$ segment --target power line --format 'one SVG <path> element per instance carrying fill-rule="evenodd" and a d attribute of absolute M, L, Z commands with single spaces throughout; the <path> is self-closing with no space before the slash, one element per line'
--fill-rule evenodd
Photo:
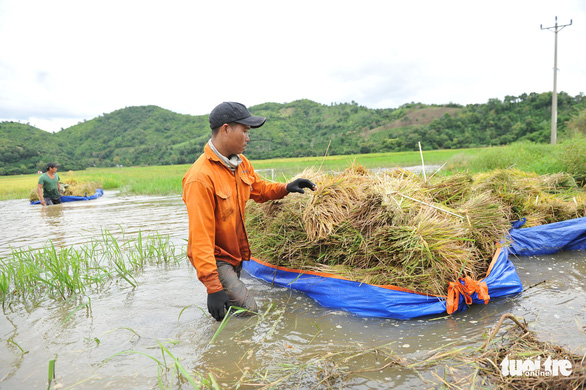
<path fill-rule="evenodd" d="M 557 52 L 558 32 L 564 28 L 573 24 L 571 19 L 569 24 L 562 25 L 558 25 L 556 15 L 555 20 L 555 25 L 553 26 L 544 28 L 541 24 L 540 26 L 541 30 L 551 30 L 555 32 L 554 60 L 554 79 L 552 99 L 552 109 L 551 132 L 551 144 L 554 145 L 556 144 L 557 136 L 557 69 Z"/>

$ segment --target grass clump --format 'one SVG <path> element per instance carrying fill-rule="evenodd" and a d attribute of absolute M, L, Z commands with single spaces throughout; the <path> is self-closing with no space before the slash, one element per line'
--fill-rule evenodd
<path fill-rule="evenodd" d="M 540 175 L 553 174 L 560 172 L 564 172 L 575 180 L 580 188 L 586 184 L 586 135 L 578 133 L 574 136 L 563 140 L 555 145 L 543 144 L 527 141 L 520 141 L 504 146 L 479 149 L 472 153 L 464 153 L 453 156 L 447 163 L 446 170 L 453 172 L 469 171 L 474 172 L 484 172 L 502 169 L 516 168 L 526 172 L 534 172 Z"/>
<path fill-rule="evenodd" d="M 63 298 L 76 294 L 85 294 L 88 289 L 100 288 L 117 276 L 136 288 L 136 281 L 132 275 L 148 264 L 157 264 L 177 262 L 180 257 L 180 253 L 169 239 L 158 234 L 142 238 L 140 231 L 136 238 L 125 239 L 123 233 L 121 238 L 117 238 L 105 229 L 100 239 L 91 241 L 78 247 L 66 247 L 58 248 L 49 240 L 43 248 L 37 250 L 13 249 L 10 256 L 0 259 L 0 301 L 37 299 L 44 296 L 56 299 Z"/>
<path fill-rule="evenodd" d="M 398 169 L 380 174 L 371 172 L 354 163 L 340 174 L 328 174 L 308 170 L 299 175 L 313 181 L 318 187 L 315 192 L 302 195 L 291 195 L 281 200 L 258 204 L 250 203 L 248 207 L 248 231 L 254 255 L 269 263 L 285 267 L 331 273 L 360 282 L 382 285 L 394 285 L 429 294 L 444 295 L 448 282 L 468 276 L 475 280 L 481 279 L 485 274 L 499 241 L 506 237 L 513 221 L 527 216 L 529 226 L 586 216 L 586 194 L 576 187 L 573 177 L 564 174 L 544 175 L 531 174 L 515 169 L 499 169 L 481 174 L 460 173 L 450 176 L 439 176 L 426 179 L 409 171 Z"/>

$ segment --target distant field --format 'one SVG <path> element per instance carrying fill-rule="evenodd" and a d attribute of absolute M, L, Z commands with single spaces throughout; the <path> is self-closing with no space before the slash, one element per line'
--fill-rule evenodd
<path fill-rule="evenodd" d="M 149 195 L 182 194 L 181 180 L 190 165 L 167 165 L 163 166 L 108 168 L 91 168 L 81 171 L 58 172 L 62 181 L 72 178 L 82 182 L 95 181 L 101 182 L 105 190 L 117 189 L 125 193 Z M 367 168 L 375 168 L 404 167 L 422 164 L 419 152 L 399 152 L 397 153 L 375 153 L 371 154 L 296 158 L 261 160 L 252 161 L 254 167 L 263 175 L 269 178 L 273 177 L 275 181 L 285 181 L 308 168 L 336 171 L 343 170 L 355 161 Z M 0 176 L 0 200 L 28 198 L 31 190 L 36 187 L 39 174 L 30 175 Z M 479 149 L 462 149 L 454 150 L 424 151 L 425 164 L 442 164 L 453 158 L 468 158 L 477 153 Z"/>

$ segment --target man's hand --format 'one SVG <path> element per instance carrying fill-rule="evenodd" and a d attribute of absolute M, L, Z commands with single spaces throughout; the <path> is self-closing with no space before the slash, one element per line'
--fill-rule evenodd
<path fill-rule="evenodd" d="M 308 188 L 315 192 L 316 188 L 315 184 L 310 181 L 310 180 L 302 178 L 299 178 L 290 183 L 287 184 L 286 188 L 288 192 L 293 192 L 302 193 L 303 195 L 304 191 L 303 188 Z"/>
<path fill-rule="evenodd" d="M 228 297 L 224 289 L 214 293 L 208 294 L 207 304 L 209 313 L 218 321 L 221 321 L 224 317 L 230 306 Z"/>

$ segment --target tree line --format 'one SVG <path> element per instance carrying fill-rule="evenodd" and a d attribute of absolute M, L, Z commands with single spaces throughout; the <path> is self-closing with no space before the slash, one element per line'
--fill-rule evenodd
<path fill-rule="evenodd" d="M 503 145 L 522 140 L 545 143 L 550 141 L 552 93 L 531 93 L 490 100 L 483 104 L 460 105 L 456 104 L 430 105 L 412 102 L 396 108 L 370 109 L 355 102 L 324 105 L 305 99 L 283 104 L 267 103 L 248 108 L 253 114 L 268 117 L 265 125 L 250 132 L 251 140 L 245 153 L 249 159 L 314 156 L 324 155 L 327 149 L 330 155 L 417 150 L 419 141 L 426 150 L 477 147 Z M 32 173 L 43 169 L 48 161 L 57 161 L 64 170 L 78 170 L 92 167 L 186 164 L 191 163 L 198 157 L 211 134 L 207 115 L 195 116 L 179 114 L 156 106 L 140 106 L 124 108 L 75 125 L 55 133 L 50 133 L 26 124 L 11 122 L 0 122 L 0 175 Z M 558 95 L 558 137 L 564 137 L 580 128 L 586 114 L 586 100 L 583 94 L 571 96 L 561 91 Z"/>

